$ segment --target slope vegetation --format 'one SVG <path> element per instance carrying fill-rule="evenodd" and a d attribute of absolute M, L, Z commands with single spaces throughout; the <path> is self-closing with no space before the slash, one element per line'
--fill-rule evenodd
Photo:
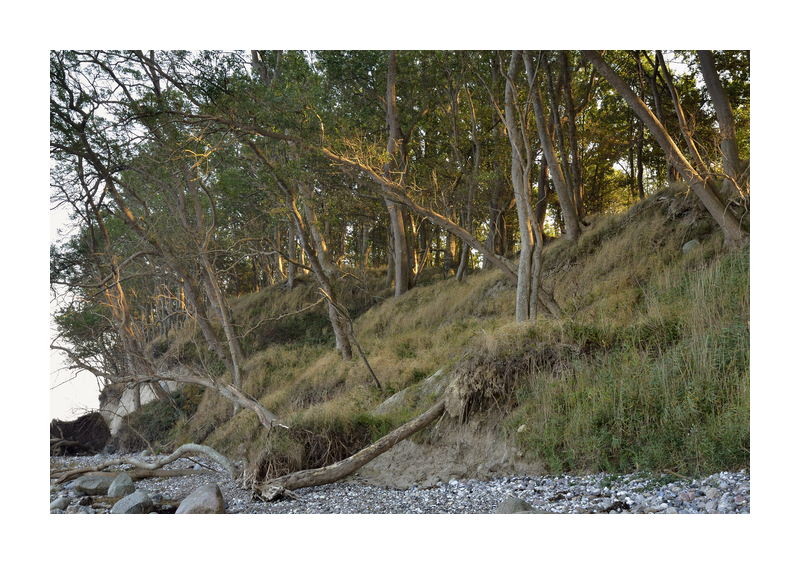
<path fill-rule="evenodd" d="M 749 250 L 724 251 L 719 233 L 681 194 L 663 191 L 619 215 L 596 217 L 575 246 L 559 239 L 544 248 L 545 284 L 565 312 L 560 318 L 542 317 L 534 323 L 513 323 L 513 286 L 494 269 L 472 273 L 462 283 L 432 271 L 416 288 L 396 299 L 383 286 L 383 272 L 350 272 L 339 283 L 358 338 L 384 388 L 379 392 L 361 360 L 345 362 L 332 350 L 332 337 L 321 305 L 310 281 L 290 291 L 278 286 L 236 299 L 234 316 L 244 332 L 248 356 L 246 390 L 291 425 L 290 431 L 262 429 L 252 412 L 234 413 L 230 405 L 207 391 L 191 410 L 170 419 L 169 430 L 149 439 L 165 448 L 181 442 L 205 442 L 231 456 L 248 460 L 252 474 L 260 478 L 327 464 L 347 456 L 429 406 L 433 398 L 423 392 L 435 372 L 448 378 L 449 416 L 411 441 L 424 448 L 417 456 L 436 457 L 437 449 L 453 458 L 470 459 L 445 446 L 478 444 L 493 445 L 475 452 L 474 458 L 498 456 L 497 444 L 504 446 L 501 464 L 482 464 L 496 472 L 524 468 L 547 472 L 662 470 L 695 474 L 749 466 Z M 193 327 L 188 326 L 155 347 L 166 363 L 200 363 L 209 370 L 221 370 L 203 351 Z M 394 458 L 392 473 L 420 463 L 409 450 L 403 459 Z M 477 465 L 465 464 L 452 475 L 481 473 Z M 141 414 L 131 416 L 131 426 L 144 426 Z M 376 408 L 402 389 L 408 393 Z"/>

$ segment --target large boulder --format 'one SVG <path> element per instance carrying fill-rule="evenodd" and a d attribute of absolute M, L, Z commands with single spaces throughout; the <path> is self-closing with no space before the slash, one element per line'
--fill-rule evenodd
<path fill-rule="evenodd" d="M 197 489 L 184 499 L 177 508 L 176 514 L 218 514 L 225 513 L 225 502 L 221 492 L 217 484 L 207 484 Z"/>
<path fill-rule="evenodd" d="M 51 510 L 57 509 L 60 510 L 65 510 L 69 505 L 69 498 L 65 496 L 60 496 L 55 500 L 51 502 L 50 507 Z"/>
<path fill-rule="evenodd" d="M 107 495 L 110 497 L 122 497 L 134 493 L 135 489 L 132 478 L 129 474 L 123 472 L 118 475 L 109 486 Z"/>
<path fill-rule="evenodd" d="M 135 492 L 124 497 L 115 503 L 111 510 L 111 514 L 145 514 L 150 512 L 153 508 L 153 503 L 151 499 L 147 494 L 140 490 L 136 490 Z"/>
<path fill-rule="evenodd" d="M 683 244 L 682 249 L 681 249 L 684 254 L 686 254 L 690 252 L 695 248 L 700 245 L 700 243 L 697 239 L 693 239 Z"/>
<path fill-rule="evenodd" d="M 87 474 L 77 479 L 73 484 L 75 491 L 81 494 L 92 495 L 107 495 L 109 488 L 115 479 L 117 474 L 97 473 L 99 474 Z"/>
<path fill-rule="evenodd" d="M 534 509 L 530 504 L 521 499 L 514 496 L 509 496 L 496 508 L 495 513 L 500 514 L 532 513 Z"/>

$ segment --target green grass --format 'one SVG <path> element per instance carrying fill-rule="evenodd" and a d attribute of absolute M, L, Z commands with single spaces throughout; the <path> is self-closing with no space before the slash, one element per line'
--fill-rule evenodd
<path fill-rule="evenodd" d="M 676 269 L 672 283 L 655 284 L 652 299 L 674 305 L 677 298 L 685 314 L 673 320 L 646 318 L 642 323 L 615 331 L 607 327 L 572 327 L 565 333 L 583 347 L 597 343 L 573 365 L 570 378 L 556 378 L 546 373 L 533 373 L 518 391 L 518 406 L 509 421 L 510 428 L 527 423 L 527 432 L 516 435 L 520 445 L 533 457 L 543 460 L 552 472 L 598 470 L 612 472 L 667 469 L 694 475 L 749 465 L 749 354 L 747 252 L 725 254 L 707 268 L 683 275 Z"/>
<path fill-rule="evenodd" d="M 379 393 L 360 360 L 345 362 L 336 354 L 323 306 L 288 316 L 320 298 L 308 280 L 291 291 L 277 286 L 235 299 L 232 306 L 236 323 L 246 335 L 245 391 L 293 426 L 291 433 L 266 432 L 249 411 L 234 414 L 231 405 L 207 391 L 192 416 L 169 425 L 153 422 L 171 440 L 205 442 L 232 456 L 247 458 L 261 474 L 311 467 L 351 454 L 426 407 L 429 397 L 390 417 L 374 417 L 370 412 L 391 394 L 415 384 L 442 367 L 457 374 L 470 401 L 464 415 L 494 410 L 502 421 L 502 431 L 530 461 L 542 463 L 549 472 L 604 471 L 614 473 L 669 470 L 687 475 L 749 466 L 749 251 L 727 252 L 706 218 L 688 212 L 675 219 L 657 198 L 648 198 L 621 215 L 592 218 L 592 225 L 574 246 L 560 239 L 545 247 L 543 283 L 565 310 L 560 320 L 542 316 L 534 323 L 513 323 L 514 288 L 496 269 L 470 274 L 464 282 L 428 280 L 399 298 L 382 286 L 384 277 L 379 271 L 344 277 L 338 284 L 359 340 L 385 389 Z M 168 348 L 185 360 L 203 361 L 216 374 L 224 371 L 202 347 L 196 328 L 188 326 L 174 335 Z M 697 237 L 702 243 L 689 253 L 681 253 L 683 243 Z"/>

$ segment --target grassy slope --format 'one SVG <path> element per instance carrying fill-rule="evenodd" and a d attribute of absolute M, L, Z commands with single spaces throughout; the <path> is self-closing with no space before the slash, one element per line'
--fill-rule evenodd
<path fill-rule="evenodd" d="M 562 319 L 543 318 L 532 324 L 513 324 L 513 287 L 495 271 L 477 272 L 461 284 L 451 279 L 419 286 L 400 298 L 388 297 L 377 273 L 345 278 L 342 289 L 351 312 L 357 312 L 355 331 L 386 391 L 378 393 L 360 361 L 345 363 L 333 352 L 331 335 L 320 306 L 298 316 L 273 319 L 317 300 L 310 283 L 289 292 L 277 287 L 239 298 L 234 307 L 238 322 L 250 330 L 245 341 L 249 354 L 246 390 L 293 425 L 291 433 L 265 432 L 248 411 L 233 416 L 229 404 L 207 393 L 192 417 L 180 420 L 168 436 L 172 441 L 202 440 L 230 454 L 260 461 L 258 471 L 272 474 L 331 462 L 358 449 L 411 415 L 410 411 L 379 418 L 368 414 L 382 399 L 445 366 L 471 383 L 472 408 L 498 410 L 505 423 L 498 431 L 511 435 L 528 458 L 544 462 L 549 471 L 626 471 L 643 469 L 696 473 L 749 465 L 749 320 L 748 251 L 723 252 L 720 239 L 707 219 L 697 219 L 679 197 L 649 198 L 622 215 L 598 218 L 575 246 L 559 240 L 545 248 L 545 283 L 566 312 Z M 189 360 L 198 360 L 187 330 L 170 344 Z M 698 237 L 702 245 L 682 254 L 682 243 Z"/>

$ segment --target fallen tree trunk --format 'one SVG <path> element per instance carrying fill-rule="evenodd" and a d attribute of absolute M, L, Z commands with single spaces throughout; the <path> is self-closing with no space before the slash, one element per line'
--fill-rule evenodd
<path fill-rule="evenodd" d="M 89 472 L 98 472 L 109 467 L 127 464 L 146 471 L 156 470 L 180 458 L 187 457 L 191 454 L 200 454 L 212 459 L 224 467 L 231 477 L 235 478 L 237 473 L 234 465 L 224 456 L 209 446 L 187 443 L 179 447 L 171 454 L 153 463 L 148 463 L 132 457 L 124 457 L 116 458 L 95 466 L 75 469 L 67 471 L 59 475 L 56 482 L 60 483 Z"/>
<path fill-rule="evenodd" d="M 264 482 L 260 488 L 260 496 L 267 501 L 272 501 L 286 495 L 288 491 L 305 487 L 318 486 L 338 481 L 354 472 L 401 441 L 426 427 L 441 416 L 444 412 L 445 400 L 440 400 L 425 412 L 391 432 L 365 448 L 345 459 L 330 465 L 319 468 L 303 470 L 289 474 Z"/>
<path fill-rule="evenodd" d="M 64 439 L 56 439 L 50 438 L 50 456 L 56 456 L 81 453 L 95 454 L 96 450 L 93 447 L 77 441 L 72 441 Z"/>

